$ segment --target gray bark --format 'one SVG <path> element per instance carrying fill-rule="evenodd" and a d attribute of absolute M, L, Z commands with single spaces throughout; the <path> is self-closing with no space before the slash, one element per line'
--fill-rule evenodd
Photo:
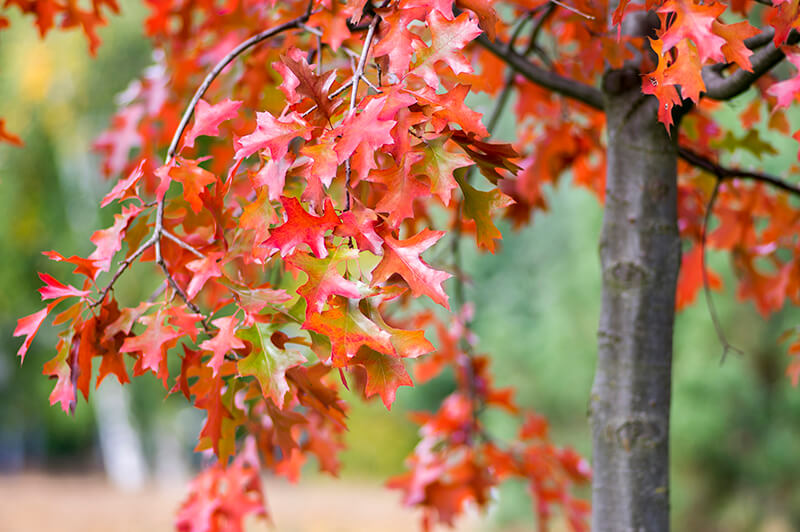
<path fill-rule="evenodd" d="M 598 337 L 598 362 L 590 403 L 590 413 L 593 437 L 593 498 L 592 531 L 597 532 L 669 532 L 669 423 L 675 290 L 680 263 L 680 242 L 677 226 L 677 156 L 676 143 L 657 120 L 657 100 L 641 94 L 638 71 L 622 70 L 609 72 L 603 80 L 608 136 L 606 201 L 600 244 L 603 291 Z"/>

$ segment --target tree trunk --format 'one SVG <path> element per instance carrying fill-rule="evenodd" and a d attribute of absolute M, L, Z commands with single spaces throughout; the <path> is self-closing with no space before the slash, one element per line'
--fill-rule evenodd
<path fill-rule="evenodd" d="M 672 347 L 676 285 L 680 262 L 680 241 L 677 226 L 677 160 L 676 143 L 657 120 L 657 100 L 641 94 L 639 74 L 630 69 L 608 72 L 603 81 L 608 129 L 608 158 L 605 209 L 599 249 L 602 269 L 602 304 L 598 335 L 598 361 L 590 403 L 594 461 L 592 530 L 596 532 L 669 532 L 669 425 Z"/>

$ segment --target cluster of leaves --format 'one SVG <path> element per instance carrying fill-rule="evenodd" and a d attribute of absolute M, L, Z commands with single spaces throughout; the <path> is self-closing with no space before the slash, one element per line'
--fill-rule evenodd
<path fill-rule="evenodd" d="M 455 368 L 459 386 L 436 414 L 420 416 L 422 442 L 409 461 L 410 474 L 392 481 L 409 503 L 424 507 L 424 522 L 451 522 L 468 502 L 484 506 L 494 483 L 511 474 L 528 479 L 543 523 L 558 502 L 575 529 L 582 529 L 587 506 L 569 495 L 570 485 L 587 481 L 587 467 L 574 453 L 551 446 L 543 420 L 529 415 L 516 442 L 501 447 L 482 428 L 479 413 L 489 406 L 517 414 L 509 392 L 492 388 L 486 359 L 475 355 L 462 322 L 454 333 L 439 325 L 438 350 L 425 338 L 423 328 L 437 323 L 431 316 L 415 314 L 413 300 L 423 295 L 449 310 L 444 283 L 451 275 L 420 258 L 450 230 L 456 239 L 470 233 L 480 248 L 493 252 L 500 236 L 492 217 L 500 213 L 519 226 L 548 204 L 542 190 L 570 170 L 574 182 L 604 199 L 606 165 L 603 96 L 595 87 L 608 69 L 635 69 L 644 93 L 658 99 L 658 117 L 678 143 L 682 159 L 679 204 L 680 231 L 687 244 L 678 291 L 678 308 L 692 302 L 703 285 L 719 288 L 721 281 L 703 265 L 704 244 L 731 251 L 739 278 L 739 296 L 753 300 L 764 315 L 781 307 L 786 299 L 800 303 L 796 252 L 797 212 L 788 197 L 800 190 L 773 176 L 724 168 L 714 161 L 727 151 L 764 148 L 757 137 L 725 135 L 712 119 L 716 101 L 737 95 L 754 84 L 759 93 L 740 115 L 747 130 L 769 112 L 768 128 L 789 135 L 785 109 L 798 95 L 796 76 L 782 82 L 767 72 L 786 55 L 797 66 L 797 0 L 784 0 L 771 6 L 748 0 L 727 4 L 677 0 L 634 2 L 518 0 L 504 3 L 502 19 L 487 0 L 322 0 L 281 2 L 164 0 L 153 4 L 144 29 L 159 50 L 155 64 L 121 96 L 123 105 L 97 143 L 106 176 L 123 176 L 101 203 L 122 205 L 113 225 L 91 236 L 96 248 L 87 258 L 48 252 L 50 259 L 71 264 L 84 279 L 80 289 L 42 273 L 44 309 L 21 320 L 15 334 L 25 336 L 21 358 L 47 315 L 64 300 L 72 304 L 54 316 L 62 329 L 56 355 L 43 370 L 57 381 L 50 400 L 67 410 L 110 372 L 123 384 L 132 375 L 155 374 L 170 392 L 181 392 L 207 415 L 197 449 L 213 449 L 223 465 L 237 452 L 237 433 L 251 434 L 265 466 L 294 479 L 309 452 L 333 474 L 347 415 L 336 380 L 391 405 L 398 387 L 412 384 L 403 361 L 431 353 L 417 368 L 423 380 L 449 365 Z M 137 261 L 157 264 L 164 283 L 146 302 L 128 308 L 116 301 L 113 284 Z M 212 500 L 223 477 L 248 497 L 257 490 L 247 478 L 256 461 L 250 452 L 232 469 L 217 468 L 196 485 L 193 499 Z M 73 2 L 11 2 L 36 16 L 43 33 L 58 13 L 66 27 L 80 20 Z M 490 130 L 513 90 L 517 90 L 517 145 L 488 142 Z M 499 101 L 487 125 L 464 102 L 469 91 L 483 91 Z M 83 27 L 93 48 L 103 5 L 97 2 Z M 648 21 L 645 11 L 656 12 L 658 23 L 635 32 L 622 23 Z M 728 18 L 739 14 L 773 27 L 766 32 Z M 224 511 L 234 516 L 261 511 L 255 504 Z M 189 531 L 213 525 L 183 518 L 180 526 Z M 180 372 L 171 375 L 169 361 L 180 357 Z M 706 236 L 713 207 L 718 226 Z M 483 183 L 472 183 L 472 169 L 479 169 Z M 798 379 L 800 358 L 788 370 Z M 157 155 L 168 145 L 165 162 Z"/>
<path fill-rule="evenodd" d="M 322 470 L 336 475 L 347 411 L 336 380 L 391 407 L 398 387 L 413 385 L 403 362 L 435 351 L 422 329 L 429 318 L 414 316 L 409 303 L 422 295 L 448 310 L 450 302 L 442 284 L 452 275 L 427 264 L 420 256 L 443 237 L 444 231 L 430 229 L 437 212 L 449 208 L 455 215 L 446 225 L 474 235 L 478 246 L 493 251 L 500 236 L 491 214 L 513 203 L 497 186 L 517 170 L 516 153 L 509 145 L 485 142 L 489 131 L 463 101 L 476 77 L 462 50 L 484 30 L 494 33 L 498 18 L 487 2 L 463 2 L 458 15 L 451 2 L 410 1 L 373 7 L 363 1 L 331 2 L 231 3 L 226 8 L 180 1 L 161 3 L 146 22 L 146 32 L 165 52 L 121 97 L 124 104 L 95 146 L 105 155 L 103 170 L 109 176 L 123 175 L 100 205 L 120 204 L 113 225 L 91 236 L 95 249 L 87 258 L 48 252 L 50 259 L 70 264 L 83 281 L 79 288 L 42 273 L 44 309 L 20 320 L 15 334 L 26 336 L 18 356 L 23 357 L 45 318 L 61 303 L 68 303 L 52 320 L 62 328 L 55 357 L 44 366 L 44 373 L 57 381 L 49 400 L 68 412 L 110 373 L 123 385 L 133 376 L 153 373 L 170 393 L 181 393 L 206 415 L 196 450 L 212 450 L 220 462 L 197 479 L 177 523 L 180 530 L 218 529 L 264 509 L 258 502 L 257 464 L 295 480 L 308 456 L 315 456 Z M 437 438 L 435 457 L 438 482 L 416 486 L 406 502 L 424 507 L 426 524 L 433 514 L 447 524 L 471 502 L 484 507 L 490 500 L 488 488 L 504 476 L 517 475 L 530 480 L 544 523 L 553 505 L 563 505 L 577 529 L 582 529 L 587 505 L 569 496 L 570 485 L 588 480 L 588 470 L 575 454 L 552 446 L 544 430 L 501 452 L 499 445 L 455 434 L 461 421 L 453 419 L 423 439 L 421 450 Z M 492 390 L 485 359 L 441 348 L 432 355 L 437 365 L 472 366 L 460 385 L 470 389 L 465 418 L 477 422 L 477 410 L 500 401 L 507 411 L 517 413 L 508 393 Z M 115 299 L 115 284 L 134 262 L 156 263 L 165 280 L 148 300 L 126 308 Z M 416 479 L 431 473 L 432 462 L 418 453 L 408 462 Z M 465 169 L 475 164 L 494 189 L 476 189 Z M 446 416 L 467 397 L 463 388 L 447 401 L 438 417 Z M 224 72 L 226 65 L 248 47 L 264 42 Z M 237 452 L 242 433 L 250 435 L 253 446 Z M 171 142 L 163 165 L 157 153 Z M 467 430 L 484 434 L 477 424 Z M 222 74 L 212 91 L 208 85 Z"/>

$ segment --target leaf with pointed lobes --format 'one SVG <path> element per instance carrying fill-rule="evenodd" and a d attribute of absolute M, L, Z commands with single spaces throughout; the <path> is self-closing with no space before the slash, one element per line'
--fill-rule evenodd
<path fill-rule="evenodd" d="M 279 408 L 283 408 L 285 395 L 289 392 L 289 386 L 286 379 L 286 370 L 302 364 L 308 360 L 298 351 L 278 348 L 271 339 L 272 335 L 279 330 L 272 324 L 256 322 L 252 327 L 237 331 L 237 337 L 249 343 L 252 349 L 247 357 L 237 362 L 240 375 L 254 376 L 258 381 L 264 396 L 272 398 Z"/>
<path fill-rule="evenodd" d="M 202 135 L 209 136 L 219 136 L 219 125 L 223 122 L 236 117 L 239 108 L 243 102 L 226 99 L 216 105 L 211 105 L 201 98 L 197 103 L 194 111 L 195 119 L 193 126 L 186 134 L 184 138 L 184 147 L 193 148 L 196 138 Z"/>
<path fill-rule="evenodd" d="M 398 240 L 388 234 L 384 236 L 384 253 L 381 261 L 373 271 L 373 285 L 386 281 L 395 273 L 405 280 L 415 297 L 425 294 L 435 302 L 449 309 L 448 296 L 440 284 L 452 276 L 446 272 L 433 269 L 422 260 L 420 254 L 432 246 L 445 234 L 441 231 L 432 231 L 424 228 L 420 233 L 405 240 Z"/>
<path fill-rule="evenodd" d="M 271 231 L 271 236 L 262 244 L 269 248 L 280 250 L 281 256 L 284 257 L 292 253 L 298 245 L 304 244 L 308 245 L 317 258 L 324 258 L 328 256 L 324 239 L 326 231 L 334 229 L 341 221 L 335 211 L 331 199 L 326 199 L 324 206 L 324 214 L 320 217 L 307 213 L 297 199 L 293 197 L 281 197 L 281 202 L 284 208 L 286 216 L 286 222 Z"/>
<path fill-rule="evenodd" d="M 114 218 L 114 224 L 110 227 L 106 229 L 96 231 L 90 239 L 95 245 L 96 249 L 87 257 L 91 260 L 96 262 L 100 271 L 109 271 L 113 257 L 121 248 L 123 239 L 127 230 L 134 218 L 141 213 L 144 207 L 135 205 L 125 205 L 120 214 L 116 214 Z"/>
<path fill-rule="evenodd" d="M 30 346 L 42 323 L 54 306 L 58 303 L 63 300 L 63 297 L 49 304 L 44 308 L 30 315 L 18 319 L 17 325 L 13 333 L 13 337 L 22 336 L 26 336 L 25 340 L 18 350 L 17 354 L 20 358 L 20 363 L 24 362 L 25 356 Z"/>
<path fill-rule="evenodd" d="M 51 360 L 44 364 L 42 373 L 57 381 L 55 386 L 49 397 L 51 407 L 58 402 L 61 406 L 62 410 L 66 413 L 74 413 L 76 402 L 77 393 L 76 382 L 77 376 L 73 370 L 76 355 L 73 343 L 73 337 L 66 341 L 65 337 L 60 337 L 57 347 L 57 355 Z"/>
<path fill-rule="evenodd" d="M 354 238 L 357 249 L 369 251 L 376 255 L 382 254 L 382 246 L 383 240 L 376 232 L 375 227 L 379 221 L 377 216 L 374 211 L 365 207 L 359 205 L 354 199 L 355 206 L 350 210 L 345 212 L 340 216 L 342 223 L 335 229 L 334 233 L 338 236 Z"/>
<path fill-rule="evenodd" d="M 362 313 L 357 306 L 346 299 L 335 295 L 331 301 L 329 309 L 321 313 L 312 314 L 301 327 L 327 337 L 330 341 L 333 366 L 341 368 L 349 365 L 351 359 L 362 345 L 388 355 L 395 355 L 396 351 L 392 343 L 390 334 L 379 327 Z"/>
<path fill-rule="evenodd" d="M 422 158 L 422 154 L 414 151 L 403 156 L 397 164 L 384 169 L 371 171 L 366 178 L 368 182 L 383 184 L 386 188 L 375 208 L 375 212 L 388 213 L 387 226 L 393 228 L 398 228 L 403 221 L 414 216 L 414 201 L 430 196 L 430 187 L 411 172 L 412 165 Z"/>
<path fill-rule="evenodd" d="M 297 112 L 292 112 L 276 119 L 267 111 L 257 113 L 257 126 L 254 132 L 238 139 L 234 143 L 236 148 L 235 159 L 240 160 L 262 150 L 267 150 L 273 160 L 282 159 L 288 152 L 288 147 L 292 140 L 298 137 L 309 140 L 312 134 L 311 130 L 302 117 Z"/>
<path fill-rule="evenodd" d="M 143 168 L 146 163 L 146 159 L 142 159 L 133 171 L 126 178 L 119 181 L 103 199 L 100 205 L 103 208 L 115 200 L 122 201 L 130 198 L 137 197 L 135 190 L 137 184 L 144 174 Z M 131 189 L 135 189 L 132 193 Z"/>
<path fill-rule="evenodd" d="M 408 27 L 413 22 L 424 19 L 428 10 L 422 6 L 413 8 L 395 9 L 382 17 L 380 28 L 380 36 L 373 50 L 373 55 L 377 57 L 388 56 L 388 72 L 400 78 L 407 73 L 414 54 L 414 46 L 422 47 L 426 44 L 418 35 L 410 31 Z"/>
<path fill-rule="evenodd" d="M 458 186 L 454 177 L 454 171 L 459 168 L 470 166 L 474 163 L 462 152 L 448 151 L 445 146 L 449 138 L 445 136 L 425 142 L 421 150 L 423 157 L 418 161 L 414 163 L 413 170 L 418 173 L 427 176 L 430 180 L 432 193 L 438 196 L 446 206 L 450 204 L 452 192 Z"/>
<path fill-rule="evenodd" d="M 142 370 L 150 370 L 160 378 L 165 378 L 166 365 L 162 363 L 169 348 L 173 347 L 181 335 L 174 328 L 164 325 L 164 316 L 159 311 L 156 314 L 140 317 L 138 321 L 147 327 L 141 335 L 126 338 L 119 352 L 124 353 L 141 353 L 141 364 Z"/>
<path fill-rule="evenodd" d="M 245 521 L 252 517 L 267 518 L 260 476 L 260 465 L 254 438 L 248 437 L 245 441 L 244 448 L 227 468 L 218 462 L 196 476 L 191 483 L 188 497 L 182 503 L 175 521 L 175 527 L 178 532 L 241 532 L 244 528 Z"/>
<path fill-rule="evenodd" d="M 211 323 L 219 329 L 214 337 L 201 343 L 199 347 L 204 350 L 212 353 L 212 357 L 208 362 L 208 367 L 212 368 L 214 376 L 217 376 L 221 367 L 225 360 L 225 355 L 236 349 L 244 348 L 245 344 L 235 335 L 235 328 L 238 322 L 235 316 L 229 316 L 216 319 Z"/>
<path fill-rule="evenodd" d="M 357 148 L 362 148 L 367 153 L 374 152 L 384 144 L 392 144 L 394 140 L 391 135 L 391 131 L 397 121 L 382 119 L 381 117 L 384 105 L 387 100 L 386 96 L 376 97 L 367 97 L 368 102 L 359 114 L 351 114 L 336 128 L 335 133 L 341 135 L 335 147 L 339 164 L 350 158 Z"/>
<path fill-rule="evenodd" d="M 696 103 L 700 101 L 700 95 L 706 88 L 701 73 L 701 64 L 695 48 L 687 39 L 678 43 L 675 47 L 677 54 L 674 60 L 665 71 L 661 83 L 667 86 L 671 85 L 680 87 L 681 96 L 685 99 L 690 99 Z"/>
<path fill-rule="evenodd" d="M 60 282 L 48 274 L 44 273 L 39 273 L 39 277 L 46 284 L 38 290 L 42 300 L 57 299 L 67 297 L 85 297 L 89 295 L 89 290 L 80 290 L 70 285 L 66 285 Z"/>
<path fill-rule="evenodd" d="M 800 53 L 788 53 L 786 57 L 797 70 L 792 77 L 786 80 L 775 83 L 768 88 L 767 93 L 777 98 L 776 108 L 786 108 L 796 101 L 800 95 Z"/>
<path fill-rule="evenodd" d="M 328 258 L 318 259 L 304 252 L 296 252 L 285 259 L 285 263 L 307 274 L 308 279 L 306 283 L 299 287 L 297 291 L 306 301 L 306 319 L 314 313 L 321 313 L 330 295 L 336 295 L 353 299 L 360 299 L 369 295 L 372 291 L 370 287 L 360 281 L 356 282 L 345 279 L 340 273 L 338 269 L 343 262 L 347 266 L 347 261 L 358 260 L 358 250 L 343 247 L 338 247 Z"/>
<path fill-rule="evenodd" d="M 330 373 L 331 368 L 322 363 L 317 363 L 311 366 L 297 366 L 286 371 L 287 377 L 297 389 L 297 399 L 301 405 L 312 408 L 327 418 L 333 419 L 340 428 L 346 428 L 345 422 L 346 416 L 346 404 L 339 396 L 337 388 L 325 383 L 324 377 Z"/>
<path fill-rule="evenodd" d="M 497 25 L 499 20 L 496 12 L 492 5 L 492 0 L 456 0 L 456 5 L 460 8 L 469 10 L 473 12 L 477 15 L 480 27 L 490 40 L 494 41 L 496 37 Z"/>
<path fill-rule="evenodd" d="M 366 399 L 378 394 L 389 411 L 391 406 L 395 399 L 396 391 L 399 386 L 413 386 L 413 382 L 407 372 L 402 359 L 367 348 L 361 348 L 350 361 L 349 365 L 355 365 L 363 369 L 366 374 L 366 380 L 364 388 Z"/>
<path fill-rule="evenodd" d="M 297 48 L 291 48 L 286 55 L 281 56 L 281 61 L 273 63 L 273 67 L 284 79 L 280 87 L 286 96 L 289 103 L 299 103 L 304 96 L 311 99 L 317 107 L 317 112 L 321 113 L 327 120 L 331 119 L 335 112 L 335 108 L 339 103 L 329 99 L 329 91 L 336 77 L 336 70 L 331 70 L 324 74 L 315 73 L 307 62 L 305 52 Z"/>
<path fill-rule="evenodd" d="M 668 0 L 656 11 L 661 14 L 674 13 L 674 17 L 666 30 L 660 32 L 660 39 L 663 43 L 663 52 L 665 53 L 672 49 L 676 44 L 686 39 L 691 39 L 697 47 L 701 64 L 705 63 L 709 58 L 719 62 L 726 60 L 721 49 L 728 43 L 725 39 L 712 31 L 712 25 L 719 15 L 726 10 L 726 6 L 720 3 L 703 5 L 696 3 L 692 0 Z M 662 27 L 666 27 L 667 15 L 662 15 Z"/>
<path fill-rule="evenodd" d="M 440 80 L 435 70 L 436 63 L 443 62 L 449 66 L 455 74 L 469 73 L 473 71 L 470 62 L 466 60 L 460 52 L 468 43 L 478 37 L 482 32 L 476 22 L 471 19 L 467 13 L 463 13 L 454 20 L 448 20 L 439 10 L 431 10 L 428 15 L 427 21 L 432 37 L 431 46 L 425 46 L 415 42 L 417 61 L 412 73 L 419 75 L 431 87 L 435 89 L 439 87 Z"/>
<path fill-rule="evenodd" d="M 199 293 L 208 280 L 223 276 L 219 261 L 225 254 L 221 252 L 211 252 L 205 257 L 187 263 L 185 267 L 195 275 L 192 276 L 186 291 L 187 297 L 191 300 Z"/>
<path fill-rule="evenodd" d="M 466 152 L 468 156 L 477 166 L 480 171 L 491 183 L 496 185 L 498 181 L 506 177 L 497 171 L 499 169 L 505 170 L 512 174 L 516 174 L 522 168 L 512 161 L 521 157 L 510 144 L 492 143 L 480 141 L 475 135 L 456 130 L 452 132 L 451 138 Z"/>
<path fill-rule="evenodd" d="M 293 299 L 284 289 L 274 289 L 267 285 L 254 288 L 243 288 L 236 286 L 231 287 L 232 292 L 235 294 L 239 307 L 249 314 L 257 314 L 268 305 L 272 306 L 281 304 Z"/>
<path fill-rule="evenodd" d="M 74 273 L 83 275 L 90 279 L 95 280 L 99 272 L 98 265 L 96 261 L 74 255 L 67 258 L 55 251 L 46 251 L 42 253 L 54 262 L 66 262 L 74 265 L 75 267 L 72 272 Z"/>
<path fill-rule="evenodd" d="M 444 131 L 449 124 L 457 124 L 461 129 L 462 134 L 474 135 L 478 138 L 485 138 L 490 134 L 482 122 L 482 114 L 471 109 L 466 103 L 467 97 L 471 90 L 470 85 L 459 84 L 443 93 L 439 93 L 429 87 L 422 87 L 413 92 L 419 104 L 424 106 L 426 114 L 431 114 L 431 123 L 436 131 Z"/>
<path fill-rule="evenodd" d="M 752 66 L 749 58 L 754 53 L 745 45 L 744 40 L 759 34 L 759 30 L 746 21 L 744 21 L 734 24 L 724 24 L 716 20 L 712 24 L 712 31 L 726 40 L 726 44 L 722 46 L 722 51 L 728 62 L 736 63 L 742 69 L 752 72 Z"/>
<path fill-rule="evenodd" d="M 199 166 L 200 161 L 190 159 L 178 158 L 176 160 L 177 164 L 170 166 L 168 173 L 169 177 L 179 182 L 183 185 L 183 197 L 189 204 L 194 213 L 199 213 L 203 207 L 203 202 L 201 196 L 206 190 L 207 186 L 216 182 L 217 178 L 214 174 Z"/>
<path fill-rule="evenodd" d="M 502 239 L 502 235 L 493 222 L 492 213 L 497 210 L 508 206 L 514 203 L 513 199 L 503 193 L 497 188 L 487 192 L 479 190 L 473 187 L 463 178 L 456 178 L 464 196 L 463 213 L 464 217 L 474 220 L 476 227 L 476 240 L 479 246 L 494 254 L 496 241 Z"/>
<path fill-rule="evenodd" d="M 655 70 L 647 74 L 642 77 L 642 93 L 656 96 L 659 102 L 658 113 L 658 118 L 668 130 L 673 123 L 672 110 L 673 106 L 681 103 L 676 87 L 666 79 L 667 61 L 666 57 L 662 53 L 663 43 L 659 40 L 650 39 L 651 48 L 658 57 L 658 64 Z"/>

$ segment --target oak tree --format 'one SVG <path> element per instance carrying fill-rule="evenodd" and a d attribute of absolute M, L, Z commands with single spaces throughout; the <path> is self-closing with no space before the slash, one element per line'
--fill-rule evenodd
<path fill-rule="evenodd" d="M 116 181 L 100 205 L 118 205 L 113 225 L 90 236 L 95 249 L 87 258 L 48 251 L 49 259 L 71 265 L 77 281 L 64 282 L 42 272 L 44 309 L 18 321 L 21 360 L 48 314 L 60 331 L 55 356 L 43 369 L 56 382 L 49 400 L 68 412 L 110 373 L 122 384 L 148 372 L 207 414 L 196 450 L 213 450 L 219 462 L 197 477 L 175 523 L 179 530 L 238 530 L 246 515 L 266 515 L 258 472 L 263 467 L 295 480 L 308 456 L 316 456 L 320 469 L 336 475 L 348 409 L 339 392 L 346 385 L 391 407 L 399 387 L 412 385 L 407 358 L 418 383 L 453 368 L 458 386 L 435 413 L 418 414 L 421 440 L 408 462 L 409 473 L 389 481 L 408 505 L 421 508 L 424 527 L 453 521 L 468 505 L 487 506 L 491 488 L 510 476 L 527 480 L 542 530 L 558 509 L 575 531 L 588 529 L 589 505 L 571 489 L 592 479 L 591 529 L 669 531 L 669 418 L 674 313 L 721 282 L 704 264 L 705 247 L 728 250 L 736 269 L 739 297 L 752 300 L 764 316 L 800 298 L 796 235 L 800 188 L 778 176 L 722 165 L 726 152 L 766 145 L 751 128 L 765 119 L 768 128 L 791 136 L 786 110 L 800 93 L 799 0 L 711 2 L 688 0 L 516 0 L 288 0 L 284 2 L 167 0 L 151 3 L 144 31 L 158 50 L 158 68 L 150 68 L 126 91 L 124 102 L 94 146 L 104 155 L 102 173 Z M 605 205 L 600 251 L 603 287 L 596 376 L 590 406 L 593 435 L 593 473 L 579 454 L 551 443 L 545 418 L 517 408 L 511 390 L 492 382 L 489 357 L 477 353 L 458 260 L 460 239 L 472 237 L 480 248 L 493 253 L 500 239 L 497 216 L 522 226 L 547 205 L 542 186 L 556 183 L 567 173 Z M 53 0 L 9 0 L 5 3 L 31 15 L 43 36 L 55 25 L 82 28 L 93 52 L 100 43 L 95 30 L 117 6 L 114 0 L 93 0 L 89 7 Z M 135 262 L 151 263 L 164 280 L 152 296 L 131 307 L 118 303 L 113 286 Z M 491 407 L 520 416 L 517 440 L 503 444 L 485 429 L 482 413 Z M 739 116 L 746 135 L 722 128 L 714 116 L 719 103 L 749 93 Z M 517 140 L 514 146 L 491 141 L 490 134 L 515 93 Z M 450 272 L 421 258 L 424 251 L 441 246 L 445 235 L 453 243 L 455 265 Z M 497 104 L 486 120 L 465 101 L 472 92 L 488 94 Z M 451 313 L 422 310 L 413 301 L 426 298 Z M 800 357 L 786 369 L 794 381 L 800 376 Z M 21 144 L 0 122 L 1 139 Z M 797 69 L 778 68 L 786 59 Z"/>

